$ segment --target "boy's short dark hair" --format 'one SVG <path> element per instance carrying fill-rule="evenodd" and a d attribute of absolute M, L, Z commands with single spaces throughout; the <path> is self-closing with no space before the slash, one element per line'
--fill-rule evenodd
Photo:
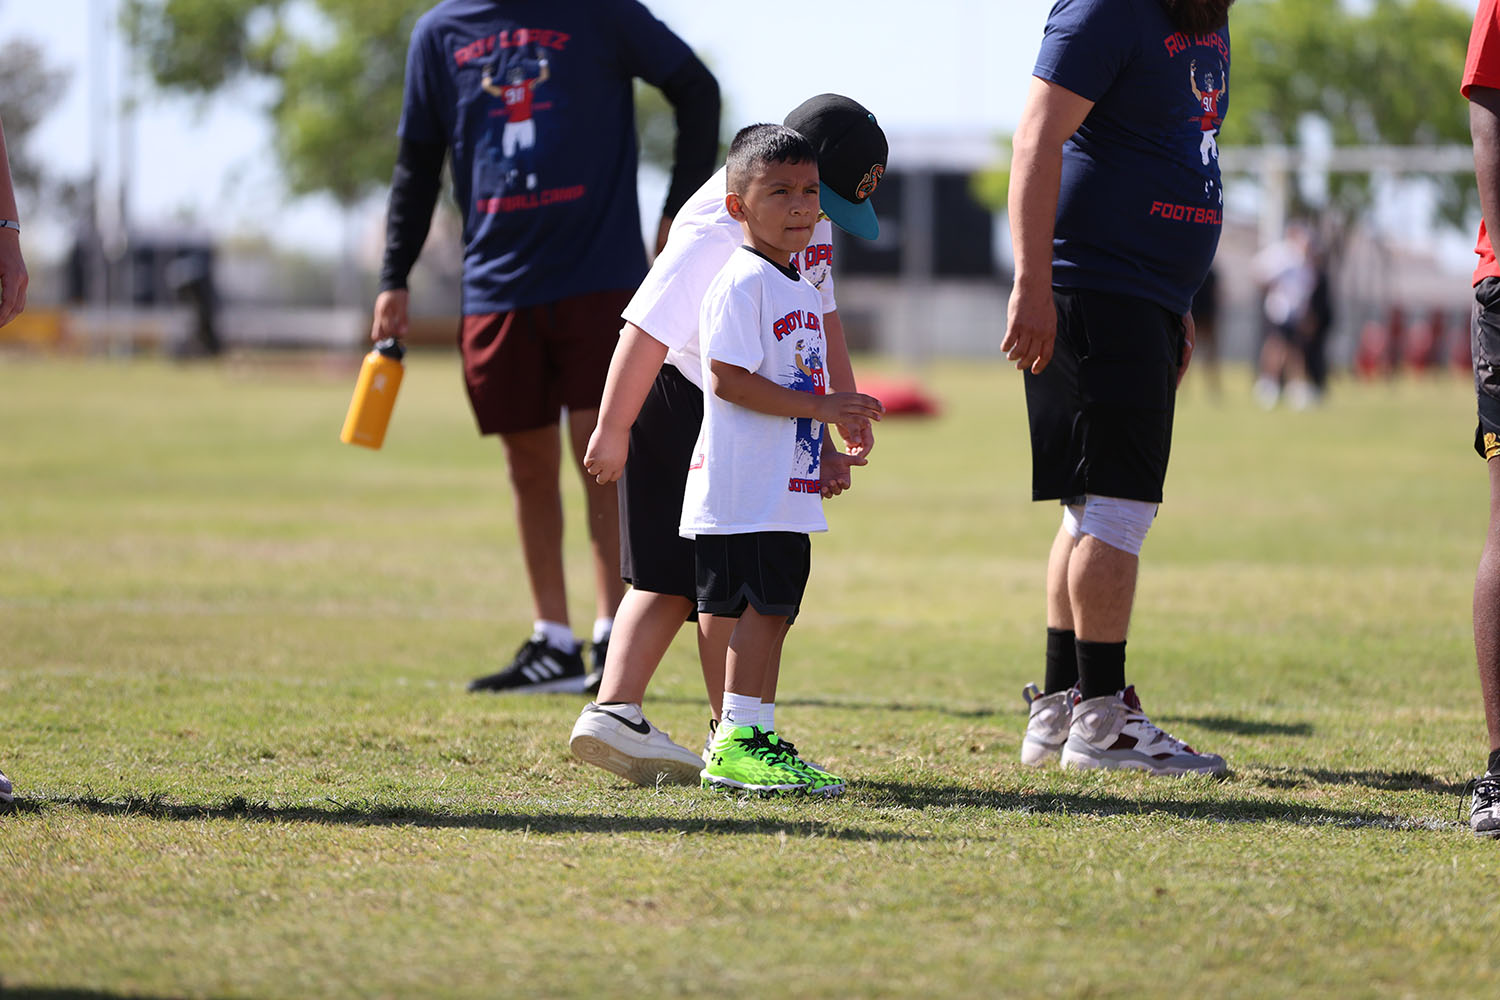
<path fill-rule="evenodd" d="M 811 143 L 800 133 L 786 126 L 777 124 L 754 124 L 741 129 L 732 140 L 726 160 L 728 190 L 741 191 L 753 173 L 766 164 L 796 164 L 817 162 L 817 153 Z"/>

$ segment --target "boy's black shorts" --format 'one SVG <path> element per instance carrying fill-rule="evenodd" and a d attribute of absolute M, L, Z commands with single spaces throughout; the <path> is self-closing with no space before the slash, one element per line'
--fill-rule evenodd
<path fill-rule="evenodd" d="M 670 363 L 662 366 L 630 432 L 629 455 L 616 492 L 621 531 L 621 577 L 638 589 L 696 600 L 694 542 L 678 534 L 687 475 L 703 416 L 703 392 Z"/>
<path fill-rule="evenodd" d="M 1177 381 L 1185 342 L 1183 319 L 1155 302 L 1134 296 L 1088 290 L 1053 290 L 1059 324 L 1053 358 L 1040 375 L 1024 374 L 1033 461 L 1032 494 L 1034 500 L 1079 498 L 1089 494 L 1160 504 L 1170 450 Z"/>
<path fill-rule="evenodd" d="M 789 624 L 795 621 L 810 573 L 810 540 L 807 534 L 792 532 L 761 532 L 746 534 L 714 535 L 699 534 L 695 542 L 697 577 L 697 609 L 699 613 L 738 618 L 748 605 L 764 615 L 786 615 Z"/>
<path fill-rule="evenodd" d="M 1474 446 L 1479 455 L 1487 460 L 1500 454 L 1500 279 L 1488 276 L 1475 286 L 1471 328 L 1471 346 L 1474 370 L 1478 420 L 1475 433 Z"/>

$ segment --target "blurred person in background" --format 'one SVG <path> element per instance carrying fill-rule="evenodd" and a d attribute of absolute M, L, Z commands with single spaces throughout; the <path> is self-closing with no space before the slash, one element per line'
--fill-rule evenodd
<path fill-rule="evenodd" d="M 1321 402 L 1327 395 L 1329 374 L 1328 341 L 1335 317 L 1331 273 L 1332 265 L 1330 251 L 1323 245 L 1314 246 L 1310 261 L 1314 272 L 1314 282 L 1302 328 L 1302 347 L 1305 371 L 1312 390 L 1314 401 Z"/>
<path fill-rule="evenodd" d="M 1318 283 L 1310 230 L 1300 222 L 1289 225 L 1282 240 L 1262 249 L 1253 259 L 1252 269 L 1262 294 L 1263 334 L 1254 394 L 1257 401 L 1267 409 L 1273 408 L 1284 395 L 1292 409 L 1304 409 L 1316 402 L 1316 394 L 1308 368 L 1307 345 L 1314 293 Z"/>
<path fill-rule="evenodd" d="M 506 454 L 534 611 L 533 631 L 507 666 L 469 682 L 471 692 L 581 692 L 597 687 L 616 610 L 623 595 L 616 486 L 584 475 L 596 594 L 591 675 L 583 666 L 582 647 L 569 622 L 562 552 L 564 517 L 559 481 L 563 464 L 562 411 L 568 413 L 567 439 L 579 464 L 593 430 L 624 307 L 647 271 L 638 205 L 633 83 L 637 77 L 659 88 L 676 112 L 675 165 L 658 234 L 659 250 L 674 213 L 716 166 L 720 102 L 716 80 L 685 44 L 636 0 L 597 0 L 589 5 L 443 0 L 417 20 L 408 51 L 399 151 L 389 196 L 386 245 L 371 339 L 402 338 L 409 328 L 407 278 L 428 233 L 446 155 L 464 225 L 463 301 L 459 340 L 465 384 L 481 435 L 498 434 Z"/>
<path fill-rule="evenodd" d="M 0 327 L 4 326 L 19 315 L 25 308 L 28 274 L 20 248 L 20 228 L 19 215 L 4 137 L 3 122 L 0 122 Z M 13 798 L 12 782 L 0 771 L 0 801 L 10 802 Z"/>

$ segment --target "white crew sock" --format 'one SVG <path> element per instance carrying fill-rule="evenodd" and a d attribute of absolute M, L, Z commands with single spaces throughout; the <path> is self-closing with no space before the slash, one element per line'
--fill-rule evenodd
<path fill-rule="evenodd" d="M 548 645 L 567 653 L 576 652 L 580 645 L 568 624 L 538 619 L 534 622 L 533 631 L 533 638 L 539 638 L 545 640 Z"/>
<path fill-rule="evenodd" d="M 608 641 L 611 634 L 614 621 L 614 617 L 601 617 L 596 619 L 593 628 L 592 639 L 592 643 L 596 645 Z"/>
<path fill-rule="evenodd" d="M 770 731 L 775 731 L 775 702 L 762 702 L 760 707 L 759 720 L 758 724 L 763 730 Z"/>
<path fill-rule="evenodd" d="M 760 724 L 761 698 L 736 694 L 726 691 L 723 698 L 721 730 L 730 730 L 743 726 L 753 726 Z"/>

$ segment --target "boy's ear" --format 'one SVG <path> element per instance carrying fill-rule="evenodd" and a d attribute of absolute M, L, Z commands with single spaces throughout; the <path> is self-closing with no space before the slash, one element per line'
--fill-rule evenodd
<path fill-rule="evenodd" d="M 737 221 L 744 221 L 745 213 L 743 202 L 739 194 L 735 192 L 728 192 L 725 199 L 725 207 L 731 217 Z"/>

